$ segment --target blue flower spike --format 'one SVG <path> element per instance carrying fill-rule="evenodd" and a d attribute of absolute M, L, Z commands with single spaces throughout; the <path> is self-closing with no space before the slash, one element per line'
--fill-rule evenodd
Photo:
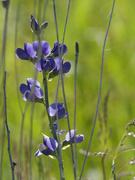
<path fill-rule="evenodd" d="M 20 86 L 20 91 L 23 95 L 23 100 L 26 101 L 35 102 L 39 102 L 43 103 L 43 91 L 40 87 L 40 83 L 34 79 L 32 78 L 27 78 L 27 85 L 22 83 Z"/>
<path fill-rule="evenodd" d="M 56 154 L 54 153 L 58 147 L 58 142 L 54 139 L 44 135 L 43 138 L 43 144 L 42 142 L 39 146 L 39 149 L 37 151 L 34 156 L 39 156 L 43 154 L 47 156 L 50 155 L 54 156 Z"/>
<path fill-rule="evenodd" d="M 67 118 L 65 117 L 67 117 L 67 113 L 65 112 L 65 108 L 63 108 L 63 103 L 56 103 L 58 104 L 55 103 L 51 104 L 48 108 L 48 112 L 50 117 L 54 120 L 56 120 L 57 118 L 57 113 L 58 115 L 58 119 Z"/>

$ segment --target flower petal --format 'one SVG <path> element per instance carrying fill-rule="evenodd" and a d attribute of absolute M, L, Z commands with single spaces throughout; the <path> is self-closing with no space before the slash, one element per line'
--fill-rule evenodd
<path fill-rule="evenodd" d="M 74 129 L 70 131 L 70 133 L 69 132 L 67 133 L 65 138 L 67 142 L 68 140 L 69 142 L 73 137 L 74 139 L 74 137 L 76 133 L 76 128 L 74 131 Z M 70 140 L 70 135 L 71 133 L 71 138 Z"/>
<path fill-rule="evenodd" d="M 56 67 L 58 72 L 60 69 L 60 61 L 59 57 L 54 59 L 55 63 L 55 69 Z"/>
<path fill-rule="evenodd" d="M 56 103 L 51 104 L 48 108 L 48 112 L 51 117 L 55 116 L 57 114 L 55 113 L 63 107 L 63 103 L 57 103 L 57 109 L 58 109 L 56 112 Z"/>
<path fill-rule="evenodd" d="M 58 119 L 62 119 L 64 117 L 65 113 L 65 109 L 63 108 L 59 110 L 58 113 Z"/>
<path fill-rule="evenodd" d="M 37 98 L 42 99 L 43 97 L 43 90 L 40 88 L 36 88 L 35 86 L 35 93 L 34 93 Z"/>
<path fill-rule="evenodd" d="M 36 52 L 33 48 L 32 44 L 26 43 L 24 43 L 24 47 L 26 52 L 33 58 L 36 56 Z"/>
<path fill-rule="evenodd" d="M 39 45 L 39 41 L 34 41 L 32 44 L 33 48 L 37 53 L 38 51 Z"/>
<path fill-rule="evenodd" d="M 28 101 L 27 100 L 25 96 L 25 93 L 22 98 L 24 101 Z"/>
<path fill-rule="evenodd" d="M 30 90 L 31 90 L 31 89 L 35 84 L 35 86 L 40 88 L 40 83 L 36 80 L 32 78 L 27 78 L 27 83 Z"/>
<path fill-rule="evenodd" d="M 43 154 L 47 156 L 51 154 L 52 151 L 48 148 L 45 150 L 41 151 Z"/>
<path fill-rule="evenodd" d="M 57 149 L 58 145 L 57 141 L 55 139 L 51 138 L 46 138 L 46 146 L 53 151 L 55 151 Z"/>
<path fill-rule="evenodd" d="M 22 83 L 20 86 L 20 91 L 23 95 L 27 90 L 29 90 L 28 86 L 27 85 Z"/>
<path fill-rule="evenodd" d="M 52 52 L 55 57 L 59 56 L 58 43 L 59 42 L 55 42 L 54 45 L 53 50 L 52 48 L 51 54 Z M 59 43 L 60 50 L 60 54 L 62 51 L 62 56 L 64 56 L 67 52 L 67 47 L 64 43 L 63 46 L 63 53 L 62 50 L 62 43 Z"/>
<path fill-rule="evenodd" d="M 62 66 L 63 73 L 68 73 L 71 67 L 71 66 L 70 62 L 66 61 L 68 62 L 65 62 Z"/>
<path fill-rule="evenodd" d="M 16 57 L 21 59 L 24 60 L 29 60 L 29 55 L 25 52 L 26 51 L 20 48 L 17 48 L 15 52 Z"/>
<path fill-rule="evenodd" d="M 30 91 L 27 91 L 25 92 L 23 97 L 24 99 L 23 100 L 25 100 L 25 101 L 27 100 L 31 102 L 35 102 L 36 101 L 36 97 L 34 93 L 31 93 Z M 25 99 L 26 99 L 26 100 Z"/>
<path fill-rule="evenodd" d="M 84 139 L 84 135 L 80 134 L 76 136 L 76 143 L 81 143 Z"/>
<path fill-rule="evenodd" d="M 43 70 L 42 67 L 42 59 L 41 59 L 35 63 L 35 68 L 39 71 L 41 72 Z"/>
<path fill-rule="evenodd" d="M 47 60 L 45 64 L 44 62 L 43 69 L 45 72 L 48 72 L 50 68 L 49 62 Z"/>
<path fill-rule="evenodd" d="M 42 154 L 38 149 L 37 151 L 34 155 L 34 156 L 38 156 L 42 155 Z"/>
<path fill-rule="evenodd" d="M 49 45 L 46 41 L 41 41 L 42 51 L 45 56 L 48 56 L 51 51 L 51 49 Z"/>
<path fill-rule="evenodd" d="M 48 56 L 51 51 L 51 49 L 49 45 L 46 41 L 41 41 L 41 45 L 43 54 L 46 56 Z M 33 47 L 36 52 L 38 52 L 39 46 L 39 41 L 34 41 L 32 44 Z"/>

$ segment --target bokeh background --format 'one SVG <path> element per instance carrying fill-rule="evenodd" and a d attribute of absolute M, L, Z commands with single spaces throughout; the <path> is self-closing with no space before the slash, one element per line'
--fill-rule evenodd
<path fill-rule="evenodd" d="M 115 172 L 119 179 L 126 180 L 131 179 L 135 176 L 134 165 L 129 165 L 130 160 L 135 157 L 135 153 L 131 149 L 135 148 L 134 138 L 131 136 L 125 139 L 122 153 L 115 154 L 121 140 L 125 132 L 125 127 L 127 123 L 135 118 L 135 37 L 135 0 L 130 0 L 126 1 L 116 1 L 112 21 L 107 40 L 104 61 L 104 66 L 102 90 L 98 116 L 90 151 L 91 153 L 98 152 L 108 152 L 103 161 L 102 156 L 88 156 L 82 179 L 99 180 L 105 179 L 103 176 L 103 168 L 106 174 L 106 179 L 112 179 L 111 170 L 112 160 L 116 155 L 115 164 Z M 77 145 L 78 169 L 78 177 L 79 177 L 84 159 L 84 154 L 87 148 L 90 135 L 96 110 L 100 79 L 100 75 L 102 52 L 104 39 L 109 19 L 113 0 L 83 0 L 85 1 L 72 0 L 71 2 L 65 39 L 65 43 L 68 48 L 68 52 L 65 57 L 65 61 L 70 61 L 72 65 L 71 71 L 64 78 L 66 95 L 71 126 L 73 129 L 74 105 L 74 82 L 75 42 L 78 41 L 80 49 L 78 63 L 77 86 L 77 134 L 84 134 L 85 139 L 82 143 Z M 13 161 L 18 162 L 18 156 L 22 115 L 21 108 L 23 112 L 26 104 L 22 99 L 22 95 L 19 91 L 19 85 L 26 82 L 26 78 L 33 77 L 35 70 L 32 63 L 15 58 L 15 49 L 18 47 L 24 48 L 24 42 L 33 43 L 33 35 L 30 28 L 30 17 L 32 12 L 41 25 L 44 12 L 44 4 L 46 4 L 45 9 L 45 14 L 44 18 L 48 22 L 48 26 L 44 32 L 43 39 L 49 43 L 52 49 L 54 43 L 57 39 L 56 34 L 53 7 L 53 1 L 32 0 L 24 1 L 11 0 L 9 8 L 7 31 L 6 56 L 5 56 L 7 76 L 7 114 L 11 140 L 11 150 Z M 39 145 L 42 141 L 42 133 L 51 136 L 49 128 L 46 112 L 43 105 L 37 103 L 34 110 L 33 125 L 32 154 L 33 180 L 42 179 L 52 180 L 59 179 L 59 171 L 57 161 L 43 155 L 35 158 L 34 154 L 37 150 Z M 23 139 L 23 161 L 22 176 L 24 180 L 29 179 L 29 150 L 30 128 L 31 104 L 29 103 L 25 116 Z M 56 8 L 60 43 L 62 40 L 68 1 L 56 0 Z M 66 179 L 74 179 L 70 147 L 61 153 L 62 154 L 65 171 L 65 175 Z M 5 134 L 3 161 L 2 165 L 3 169 L 2 176 L 2 180 L 11 179 L 11 172 L 7 148 L 7 134 Z M 1 69 L 0 108 L 0 140 L 3 137 L 3 74 Z M 3 33 L 5 15 L 5 11 L 1 3 L 0 8 L 0 49 L 2 49 Z M 57 77 L 53 81 L 49 82 L 49 93 L 50 103 L 54 103 L 57 84 Z M 66 118 L 59 121 L 61 129 L 68 129 Z M 60 84 L 58 101 L 63 103 L 62 89 Z M 38 73 L 38 80 L 43 88 L 42 74 Z M 2 142 L 0 141 L 0 154 L 2 150 Z M 128 132 L 135 131 L 134 126 Z M 104 122 L 107 116 L 107 122 L 105 126 Z M 17 173 L 17 164 L 15 170 L 15 176 Z M 60 140 L 64 139 L 64 135 L 62 135 Z"/>

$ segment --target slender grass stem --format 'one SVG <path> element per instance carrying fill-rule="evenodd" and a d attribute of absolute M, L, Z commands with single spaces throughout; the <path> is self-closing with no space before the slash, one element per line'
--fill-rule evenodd
<path fill-rule="evenodd" d="M 44 106 L 45 104 L 47 114 L 51 128 L 52 132 L 52 134 L 55 140 L 57 140 L 57 137 L 56 132 L 54 128 L 53 124 L 48 112 L 49 103 L 48 94 L 48 87 L 47 78 L 45 74 L 44 73 L 43 71 L 43 82 L 44 86 L 45 98 L 45 102 Z"/>
<path fill-rule="evenodd" d="M 58 136 L 58 146 L 59 160 L 60 175 L 60 179 L 64 180 L 65 178 L 64 173 L 64 169 L 62 160 L 61 149 L 60 136 L 59 132 L 60 128 L 59 130 L 59 124 L 58 113 L 56 113 L 57 122 Z M 56 92 L 56 102 L 55 100 L 56 104 L 56 109 L 57 109 L 58 95 L 59 86 L 60 78 L 60 74 L 58 77 L 57 89 Z"/>
<path fill-rule="evenodd" d="M 9 2 L 11 1 L 7 0 L 6 2 L 2 1 L 3 5 L 5 8 L 6 9 L 5 16 L 4 24 L 3 33 L 2 49 L 1 55 L 0 68 L 0 75 L 2 71 L 3 71 L 3 77 L 5 77 L 5 60 L 6 44 L 7 28 L 8 13 L 9 9 Z M 4 148 L 5 142 L 4 144 L 5 138 L 5 119 L 3 116 L 3 120 L 2 133 L 2 138 L 1 142 L 2 140 L 1 149 L 1 155 L 0 170 L 0 179 L 2 179 L 2 174 L 3 164 Z M 3 70 L 2 69 L 3 67 Z"/>
<path fill-rule="evenodd" d="M 59 62 L 61 62 L 60 65 L 60 73 L 62 85 L 63 96 L 64 100 L 65 107 L 66 113 L 67 111 L 68 112 L 68 108 L 67 105 L 65 92 L 64 85 L 64 80 L 62 70 L 62 61 Z M 64 30 L 63 33 L 62 46 L 64 43 L 64 42 L 66 30 L 68 18 L 70 7 L 70 0 L 68 2 L 67 14 L 66 15 Z M 74 175 L 75 180 L 77 179 L 76 174 L 77 170 L 76 172 L 76 167 L 74 157 L 73 146 L 71 141 L 70 140 L 71 151 L 72 161 L 73 165 Z M 71 134 L 70 130 L 71 131 L 69 118 L 68 113 L 67 112 L 67 118 L 68 127 L 70 138 L 71 140 Z M 63 45 L 62 47 L 62 51 L 60 55 L 60 60 L 62 59 Z"/>
<path fill-rule="evenodd" d="M 78 42 L 76 42 L 75 47 L 75 71 L 74 86 L 74 132 L 76 132 L 75 130 L 76 128 L 76 106 L 77 102 L 76 104 L 77 99 L 76 95 L 77 97 L 77 87 L 76 89 L 77 85 L 77 65 L 79 53 L 79 46 Z M 74 154 L 75 160 L 75 176 L 77 179 L 77 151 L 76 140 L 75 136 L 76 138 L 76 133 L 75 133 L 74 140 L 75 144 L 74 142 L 75 146 L 75 156 Z"/>
<path fill-rule="evenodd" d="M 55 5 L 55 0 L 53 0 L 54 13 L 55 21 L 56 32 L 58 45 L 58 50 L 60 61 L 60 68 L 59 75 L 60 77 L 58 79 L 58 83 L 61 77 L 62 87 L 63 95 L 65 107 L 65 109 L 67 113 L 67 119 L 68 127 L 70 138 L 71 140 L 71 134 L 70 129 L 71 131 L 70 125 L 68 113 L 68 110 L 66 100 L 64 87 L 64 83 L 62 69 L 62 59 L 63 47 L 65 36 L 66 29 L 68 17 L 70 6 L 70 0 L 68 2 L 68 7 L 66 17 L 64 29 L 63 34 L 62 46 L 62 50 L 60 54 L 59 41 L 58 29 L 57 22 L 56 10 Z M 75 165 L 74 158 L 73 147 L 72 142 L 70 142 L 71 150 L 72 160 L 73 164 L 74 174 L 75 180 L 76 178 L 76 174 Z M 58 84 L 59 86 L 59 83 Z"/>
<path fill-rule="evenodd" d="M 29 163 L 30 176 L 30 180 L 32 180 L 32 146 L 33 132 L 33 121 L 34 111 L 35 103 L 32 103 L 31 107 L 31 111 L 30 122 L 30 139 L 29 150 L 30 152 L 29 161 L 30 165 Z"/>
<path fill-rule="evenodd" d="M 6 72 L 5 70 L 4 81 L 3 89 L 4 91 L 4 106 L 5 118 L 5 122 L 7 133 L 8 147 L 8 151 L 10 163 L 12 175 L 12 180 L 14 180 L 14 165 L 12 159 L 10 145 L 10 133 L 7 120 L 7 109 L 6 94 Z"/>
<path fill-rule="evenodd" d="M 101 69 L 100 82 L 99 92 L 98 96 L 98 100 L 97 105 L 96 112 L 93 125 L 92 131 L 90 135 L 90 139 L 89 141 L 87 150 L 86 155 L 84 160 L 82 169 L 81 174 L 79 180 L 81 180 L 81 178 L 83 174 L 84 169 L 86 162 L 86 161 L 90 147 L 94 131 L 96 123 L 97 116 L 99 107 L 100 99 L 101 95 L 102 81 L 103 73 L 104 57 L 105 47 L 108 34 L 112 18 L 114 8 L 115 0 L 113 0 L 113 4 L 112 7 L 109 21 L 105 37 L 103 46 L 102 57 Z"/>
<path fill-rule="evenodd" d="M 19 85 L 19 79 L 18 72 L 17 63 L 16 56 L 14 56 L 14 60 L 15 72 L 16 88 L 18 101 L 21 112 L 22 114 L 23 112 L 21 102 L 19 94 L 19 87 L 18 89 Z M 16 50 L 17 44 L 18 30 L 19 21 L 20 17 L 20 10 L 21 4 L 21 0 L 18 0 L 17 7 L 16 17 L 15 28 L 15 43 L 14 41 L 15 46 L 15 50 Z"/>
<path fill-rule="evenodd" d="M 61 149 L 60 139 L 59 130 L 59 126 L 58 113 L 56 114 L 58 129 L 58 146 L 59 160 L 59 165 L 60 175 L 60 179 L 63 180 L 65 179 L 64 173 L 64 169 L 62 160 Z M 58 51 L 60 59 L 60 70 L 62 66 L 61 58 L 62 60 L 62 55 L 60 56 L 59 40 L 58 28 L 57 23 L 56 9 L 55 6 L 55 0 L 53 0 L 53 4 L 54 14 L 55 21 L 56 33 L 58 45 Z M 58 93 L 59 88 L 60 76 L 60 72 L 59 74 L 57 86 L 56 95 L 56 110 L 57 108 Z M 63 50 L 63 45 L 62 47 L 62 52 Z"/>
<path fill-rule="evenodd" d="M 5 140 L 5 121 L 3 116 L 3 120 L 2 131 L 2 137 L 1 150 L 1 155 L 0 168 L 0 180 L 2 180 L 2 176 L 3 172 L 2 174 L 3 168 L 3 162 L 4 152 L 4 148 L 5 142 L 4 144 Z"/>

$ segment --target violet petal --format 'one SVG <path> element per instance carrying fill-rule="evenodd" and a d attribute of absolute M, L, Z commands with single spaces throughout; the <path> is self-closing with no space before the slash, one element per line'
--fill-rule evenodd
<path fill-rule="evenodd" d="M 55 151 L 57 149 L 58 145 L 57 141 L 55 139 L 51 138 L 47 138 L 46 141 L 46 146 L 53 151 Z"/>
<path fill-rule="evenodd" d="M 42 154 L 38 149 L 37 151 L 34 155 L 34 156 L 38 156 L 42 155 Z"/>
<path fill-rule="evenodd" d="M 32 78 L 27 78 L 28 87 L 31 89 L 35 84 L 36 87 L 40 87 L 40 83 L 36 80 Z"/>
<path fill-rule="evenodd" d="M 76 143 L 81 143 L 84 139 L 84 135 L 80 134 L 76 136 Z"/>
<path fill-rule="evenodd" d="M 35 93 L 34 93 L 37 98 L 42 99 L 43 97 L 43 90 L 40 88 L 36 88 L 35 86 Z"/>
<path fill-rule="evenodd" d="M 75 132 L 76 134 L 76 128 L 74 131 L 74 129 L 70 131 L 70 133 L 69 132 L 67 133 L 65 139 L 66 137 L 66 141 L 69 141 L 73 138 L 74 138 Z M 70 135 L 71 133 L 71 138 L 70 140 Z"/>
<path fill-rule="evenodd" d="M 28 43 L 24 43 L 24 46 L 27 53 L 33 58 L 36 56 L 36 50 L 35 52 L 32 45 Z"/>
<path fill-rule="evenodd" d="M 65 109 L 63 108 L 59 110 L 58 113 L 58 119 L 60 119 L 64 117 L 65 113 Z"/>
<path fill-rule="evenodd" d="M 63 73 L 68 73 L 71 67 L 71 66 L 70 62 L 66 61 L 68 62 L 65 62 L 62 66 Z"/>
<path fill-rule="evenodd" d="M 17 48 L 15 52 L 16 57 L 21 59 L 24 60 L 29 60 L 29 55 L 25 52 L 26 51 L 20 48 Z"/>
<path fill-rule="evenodd" d="M 51 49 L 49 45 L 46 41 L 41 41 L 42 51 L 45 56 L 48 56 L 51 51 Z"/>
<path fill-rule="evenodd" d="M 43 70 L 42 67 L 42 59 L 41 59 L 35 63 L 35 68 L 39 71 L 41 72 Z"/>
<path fill-rule="evenodd" d="M 27 85 L 22 83 L 20 86 L 20 91 L 23 95 L 27 90 L 29 90 L 28 86 Z"/>

